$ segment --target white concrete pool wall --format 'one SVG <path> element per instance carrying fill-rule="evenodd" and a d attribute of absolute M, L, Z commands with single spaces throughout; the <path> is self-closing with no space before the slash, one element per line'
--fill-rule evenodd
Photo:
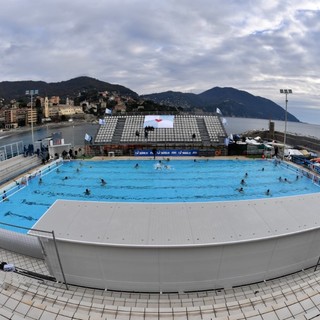
<path fill-rule="evenodd" d="M 319 246 L 320 234 L 319 230 L 265 240 L 221 245 L 167 248 L 154 248 L 103 246 L 94 245 L 86 243 L 68 242 L 59 239 L 57 242 L 67 283 L 89 287 L 125 291 L 152 292 L 177 292 L 207 290 L 221 288 L 229 288 L 250 283 L 259 282 L 299 271 L 315 265 L 319 257 Z M 64 282 L 57 260 L 51 254 L 46 261 L 51 271 L 57 280 Z M 44 250 L 49 252 L 55 250 L 52 241 L 47 241 Z"/>
<path fill-rule="evenodd" d="M 1 228 L 0 231 L 0 238 L 1 248 L 14 252 L 29 256 L 36 258 L 43 259 L 43 254 L 40 242 L 39 242 L 38 238 L 32 237 L 28 235 L 8 230 Z"/>

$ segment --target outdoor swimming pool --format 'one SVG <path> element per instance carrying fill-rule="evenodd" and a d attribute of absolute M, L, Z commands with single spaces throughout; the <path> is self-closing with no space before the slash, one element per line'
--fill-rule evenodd
<path fill-rule="evenodd" d="M 272 160 L 173 160 L 169 161 L 147 160 L 115 160 L 113 161 L 72 161 L 57 165 L 53 165 L 47 170 L 36 176 L 29 181 L 27 186 L 18 186 L 11 190 L 6 191 L 9 201 L 1 201 L 0 222 L 21 226 L 29 228 L 40 218 L 57 199 L 80 200 L 110 202 L 202 202 L 243 200 L 276 197 L 280 197 L 319 192 L 319 187 L 293 167 L 285 164 L 277 164 Z M 106 181 L 105 185 L 101 184 L 101 179 Z M 90 194 L 85 193 L 86 189 L 90 190 Z M 243 193 L 237 190 L 242 187 Z M 269 188 L 270 194 L 265 194 Z M 7 229 L 16 230 L 12 228 Z"/>

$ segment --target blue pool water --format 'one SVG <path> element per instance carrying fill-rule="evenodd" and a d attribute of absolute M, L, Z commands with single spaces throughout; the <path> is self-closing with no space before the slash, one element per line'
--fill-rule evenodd
<path fill-rule="evenodd" d="M 27 227 L 32 227 L 36 221 L 40 218 L 57 199 L 115 202 L 196 202 L 229 201 L 287 196 L 319 192 L 319 187 L 311 182 L 307 177 L 300 175 L 299 171 L 287 165 L 275 165 L 274 161 L 258 160 L 196 160 L 174 160 L 161 162 L 149 160 L 117 160 L 115 161 L 71 161 L 58 166 L 52 165 L 50 169 L 31 179 L 26 187 L 21 187 L 7 192 L 9 201 L 0 202 L 0 222 Z M 101 179 L 107 181 L 106 185 L 101 185 Z M 265 194 L 268 188 L 271 192 L 270 196 Z M 90 190 L 90 195 L 85 194 L 86 188 Z M 241 188 L 245 190 L 241 193 L 236 189 Z M 246 184 L 240 183 L 243 178 Z M 280 176 L 283 181 L 278 181 Z"/>

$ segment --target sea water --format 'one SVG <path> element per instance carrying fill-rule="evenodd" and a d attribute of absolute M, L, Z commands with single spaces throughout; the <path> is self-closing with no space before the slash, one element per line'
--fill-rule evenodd
<path fill-rule="evenodd" d="M 78 123 L 68 123 L 53 127 L 51 125 L 39 127 L 40 128 L 35 127 L 34 136 L 35 141 L 43 139 L 52 135 L 52 133 L 61 132 L 66 144 L 69 143 L 72 145 L 80 146 L 84 145 L 84 138 L 86 133 L 94 137 L 100 125 L 85 123 L 80 124 Z M 239 118 L 230 118 L 226 117 L 227 122 L 225 128 L 227 134 L 241 134 L 247 131 L 256 130 L 269 130 L 269 120 L 261 119 Z M 287 122 L 287 133 L 305 136 L 315 137 L 315 138 L 320 139 L 320 125 L 292 122 Z M 4 132 L 0 133 L 0 146 L 13 143 L 20 141 L 27 145 L 31 142 L 31 131 L 15 131 L 14 135 Z M 275 131 L 284 132 L 285 122 L 283 121 L 275 121 Z"/>

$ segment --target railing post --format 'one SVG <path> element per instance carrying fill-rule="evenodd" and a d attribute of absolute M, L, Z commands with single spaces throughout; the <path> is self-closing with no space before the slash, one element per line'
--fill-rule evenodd
<path fill-rule="evenodd" d="M 318 266 L 320 263 L 320 255 L 318 259 L 318 260 L 315 266 L 314 272 L 317 271 Z"/>
<path fill-rule="evenodd" d="M 54 232 L 52 229 L 52 235 L 53 239 L 56 252 L 59 264 L 61 271 L 64 281 L 65 285 L 67 290 L 69 290 L 68 284 L 67 284 L 64 272 L 63 270 L 61 261 L 57 246 L 55 237 Z"/>

